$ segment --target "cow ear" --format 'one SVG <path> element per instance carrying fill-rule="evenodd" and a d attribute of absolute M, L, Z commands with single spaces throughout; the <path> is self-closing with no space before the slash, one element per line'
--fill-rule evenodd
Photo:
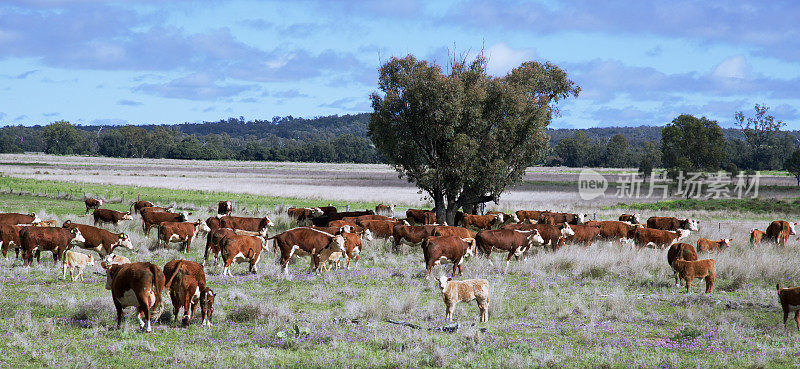
<path fill-rule="evenodd" d="M 449 277 L 447 279 L 448 282 L 452 281 L 452 279 L 453 278 Z"/>
<path fill-rule="evenodd" d="M 129 236 L 125 233 L 120 233 L 120 236 L 118 236 L 122 239 L 127 239 L 128 237 Z"/>
<path fill-rule="evenodd" d="M 74 235 L 75 233 L 76 235 L 78 230 L 77 228 L 74 228 L 70 229 L 70 232 Z"/>
<path fill-rule="evenodd" d="M 110 269 L 111 265 L 108 262 L 104 261 L 102 262 L 101 263 L 101 267 L 104 269 Z"/>

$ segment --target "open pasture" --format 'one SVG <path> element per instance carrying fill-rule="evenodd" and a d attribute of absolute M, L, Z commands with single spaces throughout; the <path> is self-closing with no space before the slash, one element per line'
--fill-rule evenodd
<path fill-rule="evenodd" d="M 117 330 L 110 292 L 103 288 L 105 277 L 98 266 L 86 268 L 86 282 L 59 281 L 61 270 L 53 266 L 49 253 L 43 253 L 42 263 L 26 269 L 12 256 L 0 264 L 0 329 L 7 338 L 0 342 L 2 367 L 364 367 L 552 367 L 795 367 L 800 349 L 800 335 L 792 324 L 785 330 L 774 284 L 796 284 L 800 277 L 800 241 L 794 236 L 785 249 L 769 244 L 751 250 L 747 244 L 750 228 L 766 228 L 768 216 L 720 212 L 669 213 L 645 211 L 643 215 L 691 216 L 700 220 L 700 229 L 684 241 L 694 245 L 698 238 L 733 238 L 732 247 L 710 257 L 717 261 L 717 280 L 713 294 L 702 294 L 704 282 L 697 280 L 690 295 L 674 285 L 673 272 L 666 262 L 666 251 L 613 246 L 601 241 L 588 247 L 568 246 L 553 252 L 531 252 L 526 261 L 513 262 L 505 269 L 500 255 L 493 255 L 495 267 L 478 255 L 463 264 L 464 278 L 485 278 L 492 285 L 488 323 L 477 323 L 478 310 L 474 302 L 458 304 L 454 316 L 460 327 L 454 332 L 444 332 L 444 307 L 436 280 L 425 279 L 421 250 L 406 246 L 397 254 L 385 240 L 367 241 L 358 268 L 309 274 L 307 258 L 295 258 L 285 279 L 270 249 L 262 257 L 258 274 L 248 274 L 244 264 L 233 266 L 234 277 L 222 277 L 219 270 L 206 270 L 209 285 L 217 294 L 213 327 L 201 327 L 196 317 L 186 329 L 173 320 L 169 299 L 165 296 L 165 311 L 151 334 L 139 332 L 132 308 L 127 309 L 123 330 Z M 275 223 L 269 235 L 294 227 L 296 222 L 285 215 L 285 205 L 335 204 L 361 210 L 378 202 L 392 202 L 392 191 L 372 200 L 362 198 L 356 203 L 340 199 L 323 200 L 330 190 L 312 198 L 253 196 L 246 215 L 268 215 Z M 155 232 L 143 235 L 139 216 L 113 229 L 130 234 L 136 250 L 118 252 L 136 261 L 150 261 L 160 266 L 173 259 L 201 260 L 206 237 L 195 239 L 187 255 L 178 251 L 178 243 L 166 249 L 157 248 Z M 35 211 L 42 219 L 91 223 L 80 200 L 37 197 L 30 194 L 0 195 L 1 211 Z M 213 203 L 235 192 L 250 193 L 247 189 L 229 185 L 226 194 L 107 185 L 97 186 L 130 198 L 168 195 L 163 198 L 192 209 L 191 220 L 208 217 Z M 556 210 L 582 210 L 597 214 L 597 219 L 613 219 L 626 209 L 603 209 L 584 203 L 565 203 L 557 194 L 520 203 L 501 203 L 501 209 L 547 207 Z M 32 181 L 27 186 L 51 186 L 52 192 L 65 192 L 73 186 L 96 190 L 89 184 Z M 449 273 L 449 266 L 437 267 L 435 275 Z M 108 208 L 127 208 L 127 202 L 109 204 Z M 393 324 L 386 320 L 410 323 L 416 327 Z"/>

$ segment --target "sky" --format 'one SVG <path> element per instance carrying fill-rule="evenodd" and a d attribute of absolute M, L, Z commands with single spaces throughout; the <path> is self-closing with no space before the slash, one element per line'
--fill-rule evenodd
<path fill-rule="evenodd" d="M 525 61 L 549 61 L 561 66 L 582 89 L 579 96 L 559 104 L 561 115 L 551 122 L 552 128 L 664 125 L 682 113 L 715 119 L 724 127 L 733 127 L 736 110 L 752 116 L 755 103 L 771 107 L 770 113 L 793 129 L 800 129 L 800 3 L 793 1 L 593 1 L 483 1 L 362 0 L 342 1 L 195 1 L 3 0 L 0 4 L 0 125 L 32 125 L 64 120 L 77 124 L 166 124 L 220 120 L 240 116 L 246 119 L 270 119 L 275 116 L 309 117 L 370 112 L 369 94 L 377 90 L 378 66 L 393 56 L 412 55 L 444 65 L 452 52 L 483 52 L 489 59 L 488 72 L 500 77 Z"/>

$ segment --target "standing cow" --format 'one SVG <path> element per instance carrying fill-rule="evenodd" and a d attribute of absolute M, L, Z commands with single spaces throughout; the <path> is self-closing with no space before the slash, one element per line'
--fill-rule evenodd
<path fill-rule="evenodd" d="M 42 221 L 35 213 L 26 214 L 14 213 L 0 213 L 0 224 L 7 224 L 11 225 L 24 224 L 36 224 Z"/>
<path fill-rule="evenodd" d="M 217 214 L 222 215 L 229 215 L 231 214 L 233 209 L 232 207 L 232 203 L 229 201 L 219 201 L 218 206 Z"/>
<path fill-rule="evenodd" d="M 167 248 L 169 243 L 178 242 L 183 243 L 184 252 L 188 252 L 190 244 L 199 232 L 209 233 L 210 229 L 203 220 L 198 220 L 194 222 L 164 222 L 159 225 L 158 232 L 158 239 L 163 248 Z"/>
<path fill-rule="evenodd" d="M 99 209 L 101 205 L 102 207 L 103 201 L 104 200 L 91 198 L 86 198 L 85 200 L 85 204 L 86 210 L 85 214 L 89 214 L 89 210 L 94 210 Z"/>
<path fill-rule="evenodd" d="M 157 266 L 148 262 L 138 262 L 126 264 L 111 264 L 103 262 L 101 266 L 107 270 L 107 278 L 105 288 L 112 291 L 112 298 L 117 314 L 117 327 L 120 328 L 123 320 L 123 308 L 132 306 L 137 307 L 137 316 L 140 328 L 147 332 L 152 332 L 151 321 L 157 320 L 163 311 L 162 293 L 166 281 L 163 271 Z"/>
<path fill-rule="evenodd" d="M 79 229 L 69 229 L 53 227 L 27 227 L 22 230 L 20 235 L 21 243 L 22 255 L 24 266 L 29 266 L 32 261 L 34 253 L 39 263 L 39 256 L 41 251 L 51 251 L 53 254 L 54 263 L 68 250 L 74 245 L 84 243 L 85 241 Z"/>
<path fill-rule="evenodd" d="M 771 223 L 768 227 L 766 231 L 766 238 L 770 241 L 776 243 L 781 246 L 785 246 L 788 240 L 790 235 L 796 235 L 795 227 L 795 223 L 793 223 L 781 220 L 776 220 Z"/>
<path fill-rule="evenodd" d="M 122 212 L 116 211 L 109 209 L 97 209 L 93 211 L 94 224 L 95 226 L 101 223 L 111 223 L 114 225 L 118 225 L 119 221 L 126 220 L 131 220 L 132 218 L 130 212 Z"/>
<path fill-rule="evenodd" d="M 274 247 L 280 251 L 280 264 L 283 270 L 284 274 L 288 276 L 288 264 L 290 260 L 294 255 L 311 257 L 311 269 L 317 271 L 320 267 L 327 259 L 332 252 L 346 252 L 346 242 L 344 237 L 340 234 L 335 234 L 308 227 L 298 227 L 286 231 L 270 238 L 275 240 Z"/>
<path fill-rule="evenodd" d="M 453 263 L 452 276 L 455 276 L 456 268 L 461 275 L 462 273 L 461 264 L 465 258 L 473 256 L 476 249 L 476 241 L 473 237 L 464 239 L 454 236 L 432 236 L 425 239 L 422 244 L 422 248 L 424 259 L 426 266 L 426 276 L 430 276 L 432 269 L 444 261 L 449 261 Z"/>

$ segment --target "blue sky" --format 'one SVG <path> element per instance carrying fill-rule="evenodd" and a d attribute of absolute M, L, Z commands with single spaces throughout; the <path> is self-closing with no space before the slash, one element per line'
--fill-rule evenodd
<path fill-rule="evenodd" d="M 478 1 L 194 1 L 4 0 L 0 5 L 0 125 L 41 124 L 63 119 L 80 124 L 152 124 L 212 121 L 232 117 L 263 119 L 288 115 L 307 117 L 370 111 L 368 96 L 377 87 L 377 68 L 383 59 L 410 54 L 443 63 L 450 51 L 483 50 L 489 57 L 489 73 L 500 76 L 527 60 L 550 61 L 562 66 L 583 89 L 581 95 L 560 105 L 562 114 L 550 126 L 564 128 L 630 125 L 663 125 L 682 113 L 711 117 L 725 127 L 732 126 L 735 110 L 750 114 L 755 103 L 765 104 L 790 129 L 800 129 L 800 5 L 792 1 Z"/>

